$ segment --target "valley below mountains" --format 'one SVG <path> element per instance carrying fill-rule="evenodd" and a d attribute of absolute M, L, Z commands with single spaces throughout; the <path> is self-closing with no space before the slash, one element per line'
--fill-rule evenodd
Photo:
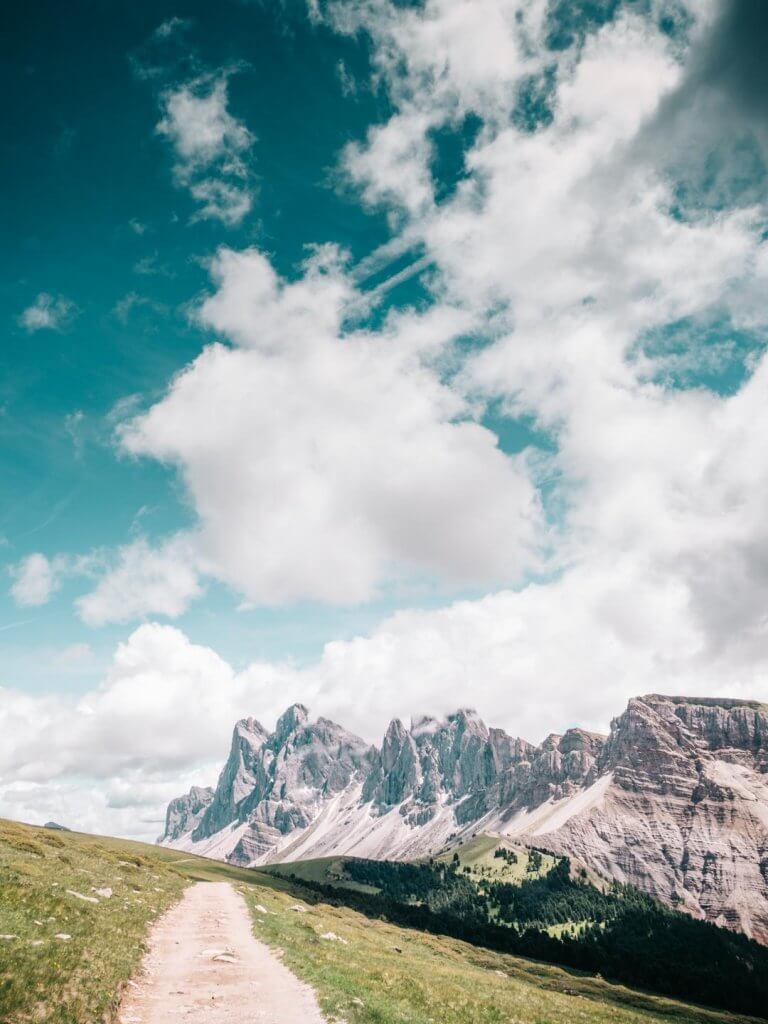
<path fill-rule="evenodd" d="M 335 855 L 385 860 L 407 860 L 432 855 L 479 833 L 507 836 L 520 843 L 566 856 L 603 878 L 628 883 L 674 907 L 768 943 L 768 707 L 755 701 L 649 695 L 632 699 L 605 736 L 578 729 L 550 735 L 538 746 L 486 725 L 473 710 L 460 710 L 441 721 L 427 717 L 414 719 L 409 729 L 395 719 L 377 748 L 325 718 L 312 719 L 304 705 L 294 705 L 282 715 L 272 733 L 251 717 L 236 724 L 228 757 L 215 788 L 197 787 L 170 802 L 161 844 L 246 867 Z"/>

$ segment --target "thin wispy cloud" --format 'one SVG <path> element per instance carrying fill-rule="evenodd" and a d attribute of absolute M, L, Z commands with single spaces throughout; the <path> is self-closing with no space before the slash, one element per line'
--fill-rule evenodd
<path fill-rule="evenodd" d="M 213 76 L 207 75 L 166 90 L 161 97 L 162 118 L 157 127 L 157 133 L 168 139 L 175 153 L 174 178 L 179 186 L 187 189 L 198 205 L 197 218 L 218 220 L 230 227 L 237 226 L 252 209 L 255 187 L 248 157 L 256 139 L 246 126 L 228 110 L 228 73 Z"/>
<path fill-rule="evenodd" d="M 18 323 L 29 333 L 45 330 L 60 332 L 69 327 L 77 316 L 78 310 L 76 304 L 71 300 L 61 295 L 55 295 L 45 292 L 40 292 L 32 304 L 23 310 L 18 319 Z"/>

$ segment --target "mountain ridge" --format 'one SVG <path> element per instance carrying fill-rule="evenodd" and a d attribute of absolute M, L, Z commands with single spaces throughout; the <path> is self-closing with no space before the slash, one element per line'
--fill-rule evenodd
<path fill-rule="evenodd" d="M 397 718 L 389 724 L 380 749 L 325 718 L 312 721 L 304 704 L 288 707 L 271 734 L 254 718 L 241 719 L 235 726 L 230 752 L 215 789 L 196 788 L 170 803 L 162 843 L 247 866 L 339 854 L 385 859 L 406 859 L 426 855 L 479 831 L 509 835 L 571 857 L 605 877 L 627 882 L 679 908 L 768 942 L 768 707 L 757 701 L 647 695 L 631 699 L 606 736 L 577 728 L 550 734 L 538 746 L 486 724 L 473 709 L 463 708 L 441 720 L 415 715 L 409 729 Z"/>

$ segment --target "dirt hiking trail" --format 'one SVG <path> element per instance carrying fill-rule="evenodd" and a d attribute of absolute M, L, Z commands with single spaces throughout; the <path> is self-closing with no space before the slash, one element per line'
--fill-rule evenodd
<path fill-rule="evenodd" d="M 201 883 L 187 889 L 181 901 L 154 924 L 150 939 L 150 946 L 139 973 L 129 986 L 120 1008 L 119 1021 L 123 1024 L 311 1024 L 326 1024 L 313 991 L 294 976 L 269 949 L 254 938 L 250 916 L 242 896 L 228 883 Z"/>

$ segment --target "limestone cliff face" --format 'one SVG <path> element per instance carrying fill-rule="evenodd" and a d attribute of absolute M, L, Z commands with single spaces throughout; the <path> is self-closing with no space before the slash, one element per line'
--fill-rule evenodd
<path fill-rule="evenodd" d="M 347 788 L 354 777 L 370 769 L 371 748 L 362 740 L 326 719 L 310 723 L 307 709 L 298 703 L 285 711 L 271 734 L 254 718 L 242 719 L 235 726 L 229 755 L 212 796 L 201 813 L 182 819 L 186 805 L 175 801 L 173 835 L 166 830 L 166 839 L 173 841 L 186 831 L 194 844 L 202 842 L 227 829 L 247 824 L 233 849 L 227 849 L 227 859 L 235 863 L 249 864 L 272 851 L 285 835 L 308 826 L 317 815 L 324 802 Z"/>
<path fill-rule="evenodd" d="M 563 826 L 542 837 L 542 844 L 571 853 L 606 876 L 626 880 L 666 902 L 723 925 L 740 929 L 768 943 L 768 708 L 757 703 L 726 700 L 675 698 L 652 695 L 631 700 L 626 711 L 612 723 L 611 733 L 598 761 L 598 772 L 612 779 L 599 804 L 571 817 Z"/>
<path fill-rule="evenodd" d="M 163 839 L 176 840 L 185 833 L 196 827 L 214 797 L 214 790 L 210 787 L 199 787 L 193 786 L 188 793 L 173 800 L 168 805 Z"/>
<path fill-rule="evenodd" d="M 397 719 L 388 726 L 380 752 L 374 754 L 372 768 L 363 786 L 363 799 L 372 801 L 377 812 L 384 815 L 397 805 L 405 819 L 419 825 L 431 820 L 442 806 L 449 804 L 455 807 L 456 820 L 459 824 L 482 817 L 497 801 L 500 780 L 509 764 L 529 748 L 525 741 L 514 740 L 501 730 L 488 728 L 472 709 L 461 709 L 442 722 L 426 717 L 416 719 L 409 730 Z"/>
<path fill-rule="evenodd" d="M 195 789 L 169 805 L 163 842 L 246 865 L 335 854 L 395 858 L 423 856 L 477 831 L 493 831 L 567 854 L 606 877 L 629 882 L 672 905 L 768 941 L 768 708 L 755 702 L 650 696 L 633 699 L 613 723 L 608 737 L 575 728 L 549 736 L 538 746 L 486 725 L 473 710 L 463 709 L 443 720 L 419 717 L 408 728 L 397 718 L 388 727 L 379 750 L 326 719 L 311 720 L 302 704 L 288 708 L 271 734 L 253 719 L 244 719 L 235 726 L 230 753 L 215 791 Z"/>
<path fill-rule="evenodd" d="M 507 771 L 500 794 L 499 806 L 507 812 L 540 806 L 548 801 L 556 801 L 570 796 L 596 780 L 598 758 L 606 740 L 604 736 L 579 729 L 570 729 L 564 735 L 550 734 L 538 748 L 527 743 L 524 753 L 513 761 L 511 768 Z"/>

